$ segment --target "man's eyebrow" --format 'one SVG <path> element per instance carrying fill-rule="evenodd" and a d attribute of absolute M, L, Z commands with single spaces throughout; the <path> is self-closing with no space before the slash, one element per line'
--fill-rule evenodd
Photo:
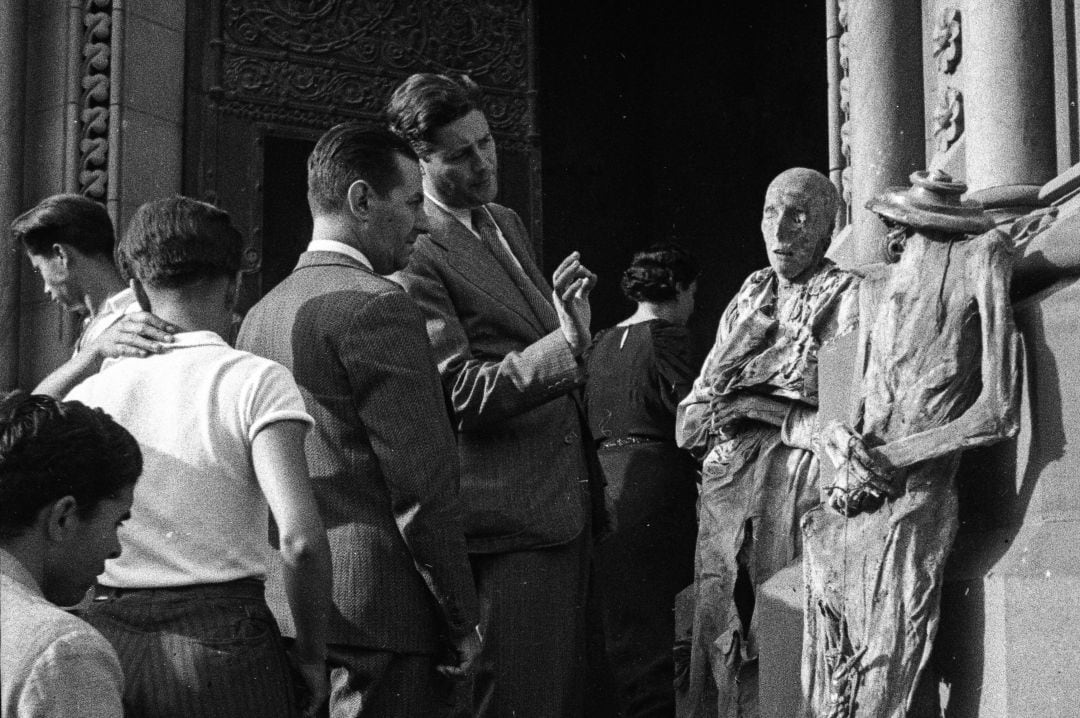
<path fill-rule="evenodd" d="M 467 142 L 461 142 L 444 148 L 443 152 L 447 154 L 451 154 L 461 150 L 468 147 L 471 144 Z"/>

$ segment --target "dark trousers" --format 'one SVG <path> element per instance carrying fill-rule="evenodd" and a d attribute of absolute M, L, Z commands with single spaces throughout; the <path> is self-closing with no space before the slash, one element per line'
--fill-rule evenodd
<path fill-rule="evenodd" d="M 607 663 L 618 709 L 610 714 L 625 718 L 671 718 L 675 713 L 673 641 L 675 634 L 674 606 L 677 593 L 693 582 L 696 535 L 696 463 L 671 442 L 644 442 L 600 449 L 598 457 L 607 479 L 607 502 L 612 518 L 612 531 L 594 548 L 595 596 L 602 610 Z"/>
<path fill-rule="evenodd" d="M 585 604 L 588 575 L 588 538 L 584 535 L 568 545 L 544 549 L 494 554 L 471 554 L 470 559 L 481 606 L 480 630 L 485 642 L 471 681 L 462 681 L 455 716 L 553 718 L 571 718 L 582 715 L 583 686 L 585 678 Z"/>
<path fill-rule="evenodd" d="M 288 718 L 297 714 L 291 673 L 278 627 L 263 598 L 263 584 L 257 580 L 244 580 L 225 583 L 167 589 L 100 589 L 94 601 L 84 604 L 79 614 L 105 636 L 116 649 L 125 677 L 124 705 L 126 718 L 236 718 Z"/>
<path fill-rule="evenodd" d="M 450 681 L 436 673 L 437 655 L 404 654 L 340 644 L 328 644 L 327 664 L 330 671 L 331 692 L 329 718 L 436 718 L 447 715 L 450 709 Z"/>

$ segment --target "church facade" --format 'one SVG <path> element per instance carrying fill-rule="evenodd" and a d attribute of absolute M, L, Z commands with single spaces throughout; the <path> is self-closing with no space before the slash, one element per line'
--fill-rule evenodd
<path fill-rule="evenodd" d="M 943 701 L 954 716 L 1071 715 L 1080 699 L 1080 599 L 1080 364 L 1074 341 L 1080 330 L 1080 35 L 1077 0 L 820 0 L 822 77 L 819 88 L 828 117 L 822 162 L 844 197 L 833 253 L 842 264 L 857 266 L 885 259 L 887 248 L 883 226 L 864 204 L 888 186 L 905 185 L 914 170 L 941 169 L 969 185 L 968 199 L 981 202 L 1017 243 L 1019 284 L 1028 288 L 1013 306 L 1026 343 L 1023 427 L 1017 440 L 967 458 L 960 477 L 968 511 L 948 573 L 939 662 Z M 5 0 L 0 84 L 8 101 L 0 111 L 6 148 L 0 159 L 0 222 L 6 223 L 40 198 L 58 192 L 79 192 L 104 203 L 121 231 L 139 203 L 181 192 L 227 207 L 247 237 L 242 309 L 290 271 L 309 227 L 304 199 L 303 162 L 318 135 L 333 122 L 348 119 L 374 124 L 391 89 L 413 71 L 468 72 L 486 89 L 487 109 L 500 150 L 501 201 L 515 208 L 530 226 L 538 253 L 544 253 L 541 135 L 538 120 L 538 17 L 545 9 L 535 0 L 377 0 L 361 3 L 338 0 Z M 8 240 L 0 245 L 0 389 L 31 388 L 69 355 L 80 326 L 49 302 L 19 249 Z M 780 584 L 766 609 L 775 613 L 778 663 L 762 666 L 763 689 L 773 675 L 774 715 L 789 715 L 792 685 L 789 670 L 799 605 Z"/>

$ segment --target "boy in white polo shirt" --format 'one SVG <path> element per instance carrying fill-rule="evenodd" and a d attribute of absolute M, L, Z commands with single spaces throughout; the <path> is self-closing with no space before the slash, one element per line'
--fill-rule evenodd
<path fill-rule="evenodd" d="M 137 438 L 144 457 L 144 475 L 135 493 L 131 519 L 120 533 L 123 553 L 107 563 L 95 598 L 83 615 L 115 645 L 127 678 L 124 701 L 127 716 L 292 716 L 297 704 L 280 635 L 262 594 L 269 558 L 267 506 L 273 516 L 279 538 L 281 564 L 296 625 L 295 657 L 312 698 L 306 708 L 311 711 L 326 698 L 325 631 L 330 583 L 329 549 L 308 476 L 302 441 L 312 422 L 290 373 L 279 364 L 229 347 L 223 339 L 229 328 L 242 240 L 224 211 L 186 197 L 149 202 L 138 209 L 116 251 L 122 270 L 143 285 L 152 312 L 182 329 L 162 354 L 107 362 L 102 371 L 76 387 L 67 397 L 104 408 Z"/>

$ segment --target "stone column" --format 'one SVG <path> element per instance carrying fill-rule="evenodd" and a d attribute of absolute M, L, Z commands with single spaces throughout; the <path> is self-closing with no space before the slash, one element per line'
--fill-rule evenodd
<path fill-rule="evenodd" d="M 850 62 L 852 145 L 852 216 L 855 234 L 857 263 L 861 264 L 884 260 L 885 227 L 865 206 L 866 202 L 890 185 L 909 185 L 908 175 L 925 166 L 924 110 L 922 68 L 921 0 L 860 0 L 849 4 Z"/>
<path fill-rule="evenodd" d="M 18 248 L 8 239 L 6 227 L 18 213 L 23 199 L 23 145 L 26 44 L 27 29 L 26 20 L 27 0 L 1 0 L 0 15 L 5 20 L 0 26 L 0 92 L 5 99 L 0 105 L 0 135 L 5 141 L 4 151 L 0 153 L 0 391 L 14 389 L 18 382 L 20 318 L 20 275 L 22 259 Z"/>
<path fill-rule="evenodd" d="M 1005 185 L 1041 185 L 1056 175 L 1055 119 L 1050 0 L 968 0 L 964 12 L 965 121 L 967 183 L 971 191 Z"/>

